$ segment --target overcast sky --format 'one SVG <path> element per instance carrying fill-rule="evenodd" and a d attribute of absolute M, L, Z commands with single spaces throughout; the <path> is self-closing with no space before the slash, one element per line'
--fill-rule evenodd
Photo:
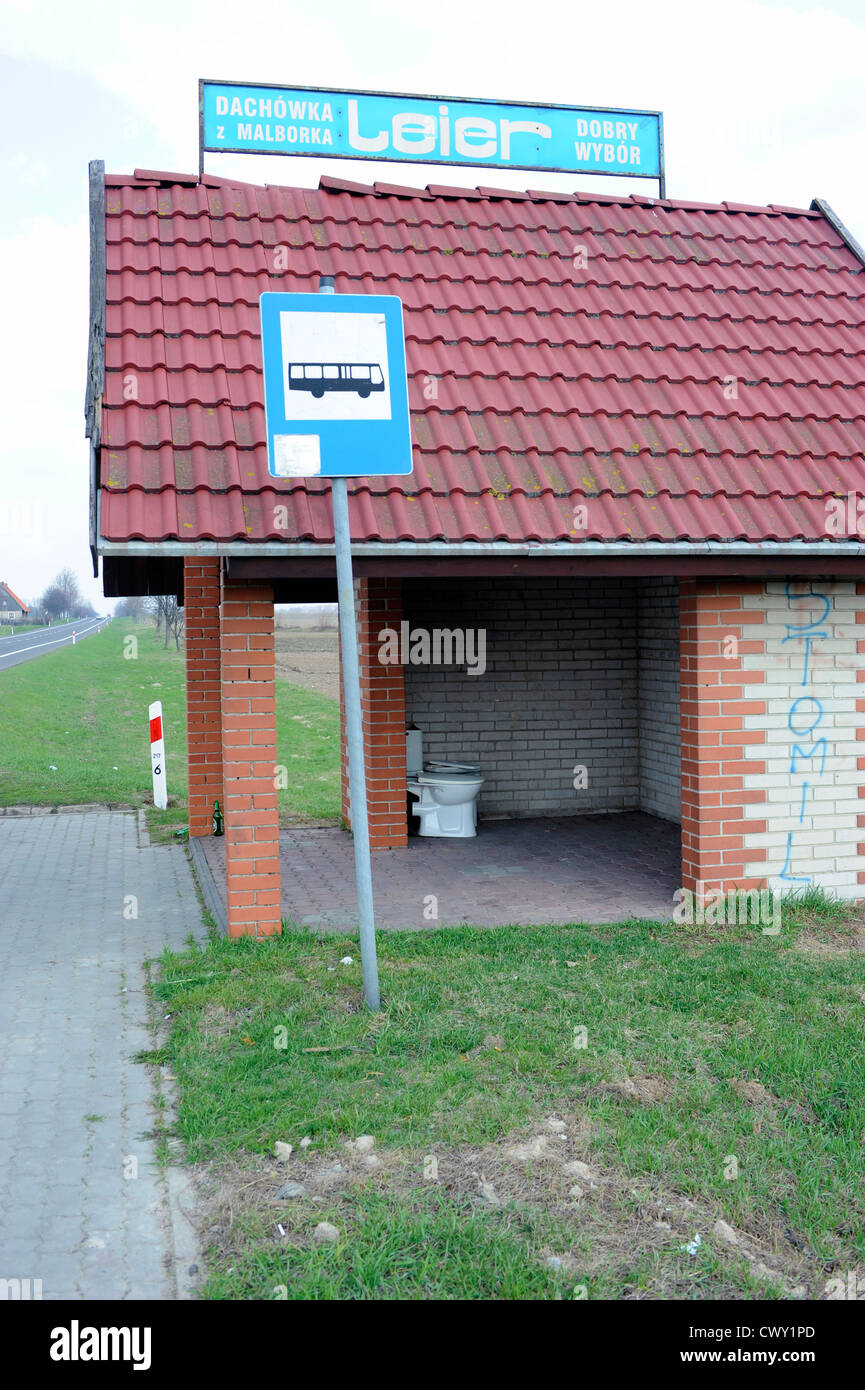
<path fill-rule="evenodd" d="M 351 0 L 323 3 L 159 0 L 130 4 L 115 0 L 45 3 L 4 0 L 0 39 L 0 110 L 2 117 L 0 225 L 3 302 L 0 576 L 25 599 L 36 598 L 61 566 L 71 566 L 99 612 L 109 608 L 91 574 L 87 540 L 88 451 L 83 431 L 88 302 L 87 163 L 102 157 L 109 172 L 130 172 L 137 166 L 193 173 L 197 167 L 197 78 L 663 110 L 669 197 L 808 207 L 814 196 L 824 197 L 859 240 L 865 243 L 865 102 L 865 5 L 863 1 L 731 0 L 704 6 L 692 0 L 608 0 L 604 3 L 439 0 L 427 5 Z M 648 193 L 655 185 L 620 179 L 363 163 L 303 158 L 208 155 L 206 170 L 247 181 L 314 186 L 324 171 L 365 181 L 381 178 L 417 185 L 436 181 Z"/>

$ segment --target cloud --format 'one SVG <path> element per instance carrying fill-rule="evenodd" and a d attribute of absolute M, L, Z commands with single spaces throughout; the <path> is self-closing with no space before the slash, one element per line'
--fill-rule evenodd
<path fill-rule="evenodd" d="M 646 5 L 643 0 L 622 0 L 613 8 L 575 6 L 571 0 L 553 0 L 535 15 L 529 35 L 514 11 L 491 3 L 466 6 L 463 0 L 438 0 L 435 6 L 409 7 L 401 0 L 378 0 L 370 7 L 342 1 L 318 8 L 261 0 L 245 23 L 230 0 L 188 3 L 153 0 L 146 6 L 116 6 L 116 0 L 90 0 L 86 27 L 73 7 L 49 4 L 50 24 L 19 0 L 6 8 L 2 46 L 9 52 L 92 73 L 174 152 L 175 167 L 192 171 L 197 157 L 197 79 L 203 75 L 242 80 L 326 85 L 664 109 L 668 159 L 668 190 L 681 198 L 807 204 L 816 193 L 827 197 L 865 240 L 865 189 L 848 154 L 865 140 L 865 120 L 860 95 L 865 59 L 865 14 L 852 19 L 827 7 L 729 0 L 721 8 L 696 6 L 689 0 Z M 320 172 L 347 172 L 343 161 L 210 158 L 208 167 L 220 172 L 239 169 L 250 182 L 315 183 Z M 548 187 L 599 186 L 610 192 L 634 187 L 620 180 L 589 180 L 587 176 L 543 176 Z M 404 167 L 365 164 L 361 177 L 407 177 Z M 495 181 L 524 187 L 530 176 L 497 171 Z M 424 183 L 437 173 L 416 165 L 408 181 Z M 469 183 L 478 176 L 464 169 L 446 175 L 452 182 Z"/>
<path fill-rule="evenodd" d="M 0 264 L 7 268 L 4 278 L 4 322 L 9 332 L 0 382 L 0 413 L 4 422 L 3 504 L 0 513 L 0 569 L 16 590 L 32 597 L 39 594 L 57 570 L 67 563 L 84 582 L 89 571 L 88 536 L 89 451 L 84 436 L 83 408 L 89 304 L 89 231 L 86 217 L 68 223 L 45 218 L 28 219 L 19 234 L 0 242 Z M 88 597 L 98 605 L 99 592 L 93 584 L 87 586 Z"/>
<path fill-rule="evenodd" d="M 18 182 L 31 187 L 43 184 L 47 181 L 50 175 L 47 166 L 40 160 L 34 158 L 22 151 L 15 154 L 3 156 L 0 160 L 0 170 L 6 183 L 13 182 Z"/>

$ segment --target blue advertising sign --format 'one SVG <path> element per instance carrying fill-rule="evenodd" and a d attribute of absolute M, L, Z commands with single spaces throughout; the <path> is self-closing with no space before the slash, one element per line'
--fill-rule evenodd
<path fill-rule="evenodd" d="M 204 80 L 200 81 L 200 151 L 281 154 L 561 172 L 575 172 L 663 179 L 663 133 L 661 112 L 507 103 L 497 101 L 259 85 Z"/>
<path fill-rule="evenodd" d="M 269 474 L 281 478 L 316 476 L 331 477 L 405 475 L 413 471 L 402 311 L 402 301 L 392 296 L 264 292 L 260 301 Z"/>

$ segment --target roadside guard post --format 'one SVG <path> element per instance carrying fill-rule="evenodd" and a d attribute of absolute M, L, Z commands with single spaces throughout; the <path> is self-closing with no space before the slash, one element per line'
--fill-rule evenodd
<path fill-rule="evenodd" d="M 162 703 L 158 701 L 149 705 L 150 748 L 154 805 L 160 809 L 167 809 L 167 784 L 165 768 L 165 757 Z"/>
<path fill-rule="evenodd" d="M 321 476 L 331 480 L 352 823 L 364 994 L 368 1008 L 378 1010 L 380 1003 L 373 902 L 357 641 L 347 488 L 347 477 L 407 475 L 413 470 L 401 300 L 391 296 L 335 295 L 332 277 L 321 276 L 319 294 L 265 292 L 260 301 L 269 473 L 278 478 Z"/>

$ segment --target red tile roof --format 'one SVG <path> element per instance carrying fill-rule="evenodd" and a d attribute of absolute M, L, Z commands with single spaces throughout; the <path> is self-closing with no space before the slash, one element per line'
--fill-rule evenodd
<path fill-rule="evenodd" d="M 262 290 L 317 290 L 319 273 L 335 275 L 336 291 L 398 294 L 404 304 L 415 463 L 412 476 L 349 483 L 352 532 L 355 541 L 825 540 L 825 495 L 862 490 L 865 435 L 865 281 L 862 263 L 823 211 L 584 195 L 359 184 L 323 177 L 319 189 L 243 186 L 227 180 L 138 171 L 133 177 L 106 177 L 106 377 L 101 423 L 101 536 L 108 540 L 332 540 L 328 486 L 323 480 L 275 480 L 267 472 L 258 310 Z M 587 530 L 573 530 L 573 508 L 587 506 Z M 288 530 L 274 526 L 277 505 L 288 507 Z M 287 269 L 274 269 L 277 247 L 287 247 Z"/>
<path fill-rule="evenodd" d="M 10 598 L 25 614 L 30 612 L 29 606 L 24 603 L 5 582 L 0 582 L 0 607 L 7 607 L 3 603 L 3 598 L 4 594 Z"/>

